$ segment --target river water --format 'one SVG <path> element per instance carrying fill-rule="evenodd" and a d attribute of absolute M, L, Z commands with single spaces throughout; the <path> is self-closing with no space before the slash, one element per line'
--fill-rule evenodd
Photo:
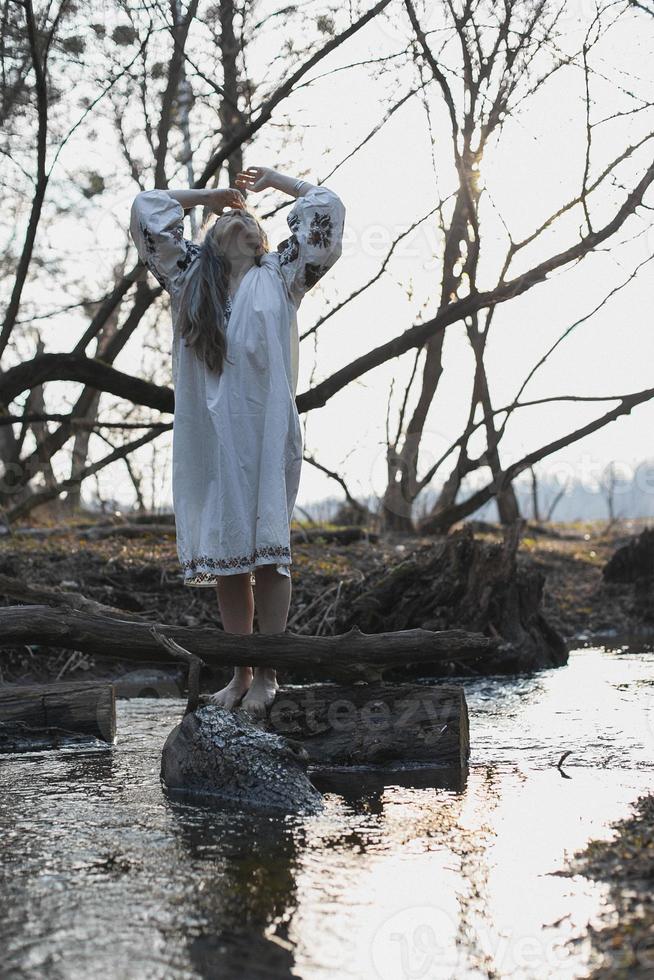
<path fill-rule="evenodd" d="M 629 814 L 629 803 L 654 785 L 654 653 L 590 648 L 572 652 L 567 666 L 517 678 L 464 680 L 470 715 L 471 755 L 469 775 L 462 786 L 350 786 L 344 794 L 327 793 L 325 812 L 311 817 L 269 817 L 200 808 L 169 801 L 160 789 L 160 751 L 166 735 L 181 717 L 183 701 L 150 699 L 119 702 L 117 744 L 102 751 L 65 750 L 0 759 L 1 812 L 0 976 L 4 978 L 121 978 L 227 978 L 272 980 L 283 977 L 398 980 L 500 977 L 534 979 L 585 977 L 594 960 L 586 932 L 607 905 L 608 887 L 585 878 L 560 876 L 567 857 L 592 838 L 611 837 L 610 822 Z M 572 752 L 560 770 L 556 764 L 564 751 Z"/>

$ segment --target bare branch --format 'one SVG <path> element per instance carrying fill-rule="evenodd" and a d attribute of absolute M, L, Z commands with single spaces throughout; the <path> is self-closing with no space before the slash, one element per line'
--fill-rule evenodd
<path fill-rule="evenodd" d="M 369 11 L 338 35 L 331 39 L 285 80 L 275 90 L 259 110 L 257 117 L 241 129 L 211 157 L 194 185 L 197 189 L 206 186 L 209 180 L 236 149 L 251 138 L 272 116 L 274 109 L 291 94 L 296 83 L 302 78 L 318 63 L 361 29 L 390 4 L 391 0 L 380 0 Z"/>
<path fill-rule="evenodd" d="M 77 487 L 85 479 L 95 474 L 115 461 L 123 459 L 135 450 L 157 438 L 163 430 L 156 429 L 133 441 L 125 444 L 94 463 L 87 466 L 70 478 L 49 489 L 35 492 L 12 508 L 5 512 L 4 519 L 10 523 L 24 516 L 37 506 L 56 498 L 66 491 Z M 173 423 L 169 423 L 167 428 L 172 429 Z"/>
<path fill-rule="evenodd" d="M 506 301 L 525 292 L 546 279 L 549 273 L 586 255 L 613 235 L 640 204 L 644 194 L 654 180 L 654 162 L 610 220 L 600 229 L 584 237 L 562 252 L 547 259 L 510 281 L 503 281 L 493 290 L 471 294 L 463 299 L 451 303 L 433 318 L 425 323 L 415 325 L 393 339 L 361 356 L 312 389 L 299 395 L 297 401 L 299 411 L 305 411 L 322 406 L 339 390 L 369 371 L 417 346 L 421 346 L 428 339 L 451 324 L 484 309 Z"/>
<path fill-rule="evenodd" d="M 574 431 L 535 450 L 509 466 L 490 483 L 470 496 L 466 501 L 455 505 L 437 515 L 429 516 L 421 526 L 422 531 L 428 533 L 447 527 L 473 513 L 499 492 L 523 471 L 541 460 L 597 431 L 618 418 L 629 413 L 637 406 L 654 398 L 654 387 L 628 396 L 622 396 L 620 404 L 603 415 Z"/>
<path fill-rule="evenodd" d="M 304 459 L 338 483 L 342 488 L 348 502 L 358 511 L 367 515 L 368 511 L 367 508 L 358 502 L 351 493 L 343 477 L 336 472 L 329 469 L 319 462 L 311 455 L 305 454 Z"/>

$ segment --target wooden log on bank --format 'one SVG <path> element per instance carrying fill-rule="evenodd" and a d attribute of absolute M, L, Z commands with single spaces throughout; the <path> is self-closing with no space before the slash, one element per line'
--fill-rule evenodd
<path fill-rule="evenodd" d="M 314 542 L 320 540 L 331 543 L 345 545 L 365 540 L 375 543 L 379 540 L 379 534 L 368 530 L 364 527 L 356 525 L 337 528 L 325 529 L 319 527 L 313 528 L 299 528 L 291 531 L 291 544 Z"/>
<path fill-rule="evenodd" d="M 33 605 L 47 605 L 67 607 L 85 611 L 91 614 L 140 621 L 144 620 L 142 615 L 107 605 L 85 597 L 76 592 L 63 589 L 59 586 L 48 586 L 37 583 L 33 584 L 12 576 L 0 572 L 0 595 L 17 600 L 22 604 Z"/>
<path fill-rule="evenodd" d="M 152 626 L 210 666 L 274 666 L 280 670 L 297 668 L 309 676 L 328 677 L 340 680 L 379 680 L 385 670 L 405 664 L 467 661 L 485 657 L 496 649 L 498 641 L 480 634 L 453 629 L 438 632 L 416 629 L 388 633 L 364 634 L 356 627 L 341 635 L 313 637 L 291 633 L 240 635 L 209 627 L 187 627 L 131 621 L 92 614 L 87 611 L 33 605 L 0 607 L 0 647 L 21 644 L 36 644 L 73 649 L 96 656 L 136 661 L 170 662 L 176 658 L 163 648 L 151 631 Z"/>
<path fill-rule="evenodd" d="M 16 752 L 59 747 L 71 740 L 99 740 L 111 744 L 115 738 L 116 728 L 114 686 L 105 682 L 62 682 L 45 685 L 0 685 L 0 753 Z"/>

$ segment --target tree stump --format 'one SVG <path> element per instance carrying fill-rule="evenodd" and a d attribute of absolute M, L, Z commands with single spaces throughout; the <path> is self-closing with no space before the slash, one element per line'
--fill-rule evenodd
<path fill-rule="evenodd" d="M 306 774 L 307 756 L 301 747 L 279 735 L 264 730 L 244 712 L 227 710 L 211 704 L 206 704 L 186 714 L 183 720 L 168 736 L 162 752 L 161 779 L 168 791 L 199 802 L 250 809 L 302 814 L 318 812 L 323 807 L 321 795 L 311 784 Z"/>
<path fill-rule="evenodd" d="M 654 528 L 643 530 L 641 534 L 617 549 L 603 568 L 603 577 L 606 582 L 625 583 L 634 583 L 641 579 L 654 578 Z"/>
<path fill-rule="evenodd" d="M 649 632 L 654 621 L 654 528 L 646 528 L 637 536 L 617 549 L 603 568 L 603 585 L 613 592 L 624 593 L 631 601 L 630 612 L 633 618 L 633 629 L 639 629 L 642 623 Z"/>
<path fill-rule="evenodd" d="M 485 658 L 483 673 L 510 672 L 562 665 L 568 660 L 565 641 L 547 621 L 541 610 L 545 577 L 540 570 L 520 567 L 516 561 L 523 521 L 506 528 L 504 543 L 490 543 L 478 540 L 467 525 L 436 542 L 420 549 L 412 556 L 383 572 L 369 576 L 364 583 L 347 584 L 339 608 L 343 611 L 334 628 L 343 632 L 356 623 L 367 634 L 416 628 L 438 631 L 454 628 L 470 630 L 496 640 L 499 647 Z M 449 669 L 435 664 L 431 676 L 441 676 Z"/>

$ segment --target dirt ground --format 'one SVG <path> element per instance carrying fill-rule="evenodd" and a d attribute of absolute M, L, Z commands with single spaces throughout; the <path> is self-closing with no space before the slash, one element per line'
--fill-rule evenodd
<path fill-rule="evenodd" d="M 192 626 L 204 624 L 220 625 L 215 589 L 184 587 L 175 546 L 174 527 L 169 532 L 159 529 L 135 538 L 111 537 L 100 540 L 83 540 L 74 532 L 43 538 L 19 534 L 0 537 L 0 572 L 32 584 L 56 585 L 116 608 L 138 613 L 154 621 Z M 538 566 L 546 575 L 542 613 L 570 645 L 585 645 L 598 636 L 637 637 L 654 630 L 654 624 L 635 607 L 632 586 L 604 584 L 601 570 L 612 553 L 649 523 L 630 519 L 609 525 L 605 522 L 526 524 L 518 554 L 518 566 Z M 383 570 L 410 556 L 413 551 L 434 546 L 434 538 L 384 533 L 375 542 L 367 539 L 345 545 L 320 539 L 293 543 L 292 596 L 288 627 L 293 632 L 325 636 L 335 632 L 345 583 L 363 581 L 373 571 Z M 69 651 L 54 653 L 27 647 L 1 653 L 0 666 L 4 680 L 37 680 L 90 671 L 93 665 L 90 657 Z M 475 536 L 488 541 L 501 541 L 501 527 L 473 521 Z M 0 592 L 0 604 L 7 605 L 20 601 Z"/>
<path fill-rule="evenodd" d="M 521 539 L 518 561 L 541 569 L 546 577 L 543 601 L 543 613 L 552 625 L 569 642 L 576 639 L 591 640 L 599 636 L 639 637 L 654 633 L 654 618 L 648 622 L 635 602 L 632 586 L 602 582 L 602 569 L 613 553 L 646 528 L 654 525 L 654 520 L 620 520 L 611 525 L 606 521 L 528 525 Z"/>
<path fill-rule="evenodd" d="M 584 850 L 576 854 L 565 874 L 579 874 L 610 883 L 610 899 L 606 926 L 592 931 L 591 939 L 594 949 L 601 958 L 600 964 L 591 976 L 591 980 L 649 980 L 654 976 L 654 905 L 652 894 L 654 879 L 654 796 L 643 796 L 635 804 L 634 815 L 613 825 L 615 833 L 613 840 L 591 841 Z"/>

